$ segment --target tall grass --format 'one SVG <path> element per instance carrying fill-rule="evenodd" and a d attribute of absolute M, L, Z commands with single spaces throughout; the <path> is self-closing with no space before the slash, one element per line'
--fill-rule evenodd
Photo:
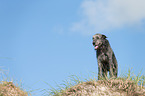
<path fill-rule="evenodd" d="M 136 85 L 137 87 L 139 84 L 140 88 L 143 88 L 145 85 L 145 75 L 141 75 L 141 71 L 139 72 L 137 76 L 130 70 L 132 69 L 129 69 L 126 77 L 129 81 L 130 80 L 134 81 L 134 82 Z"/>
<path fill-rule="evenodd" d="M 57 85 L 57 88 L 52 87 L 52 86 L 47 83 L 46 84 L 51 88 L 43 90 L 45 95 L 46 96 L 61 96 L 61 94 L 65 92 L 70 88 L 74 86 L 82 83 L 85 82 L 91 81 L 96 82 L 98 81 L 96 77 L 97 77 L 95 74 L 94 78 L 91 78 L 87 79 L 89 78 L 83 79 L 79 79 L 81 78 L 74 75 L 70 76 L 69 76 L 68 80 L 63 81 L 63 83 L 59 85 Z M 133 82 L 129 84 L 135 84 L 136 87 L 141 89 L 144 88 L 145 88 L 145 75 L 141 75 L 141 72 L 139 72 L 137 76 L 133 73 L 131 69 L 129 69 L 128 72 L 129 73 L 126 73 L 123 77 L 119 77 L 115 79 L 118 80 L 122 79 L 120 80 L 122 80 L 124 84 L 119 86 L 127 86 L 125 85 L 130 83 L 126 83 L 126 81 Z M 108 83 L 105 84 L 110 84 L 111 82 L 112 84 L 111 77 L 109 80 L 109 78 L 107 79 L 103 78 L 102 79 L 104 83 L 104 81 Z M 111 84 L 112 88 L 114 86 Z M 129 86 L 131 85 L 126 85 Z"/>
<path fill-rule="evenodd" d="M 25 91 L 23 87 L 22 81 L 15 81 L 8 76 L 8 71 L 7 70 L 3 70 L 2 67 L 0 67 L 0 96 L 1 96 L 1 94 L 3 93 L 2 90 L 6 90 L 6 89 L 2 89 L 2 88 L 7 88 L 7 86 L 15 86 L 13 88 L 16 88 L 16 90 L 18 90 L 19 92 L 22 92 L 23 95 L 23 92 L 24 92 L 24 94 L 29 94 L 29 96 L 31 96 L 31 93 L 29 91 L 26 92 L 26 90 Z M 20 89 L 19 91 L 18 89 Z M 3 86 L 6 86 L 6 87 Z M 27 95 L 24 95 L 27 96 Z M 13 90 L 14 90 L 14 89 Z M 1 92 L 2 92 L 2 93 Z M 21 94 L 21 93 L 20 93 Z M 3 96 L 3 95 L 2 96 Z"/>
<path fill-rule="evenodd" d="M 69 76 L 67 80 L 62 81 L 63 83 L 59 85 L 60 84 L 55 85 L 58 87 L 56 88 L 52 87 L 51 85 L 46 82 L 45 83 L 51 88 L 48 89 L 44 89 L 43 92 L 44 90 L 44 94 L 42 95 L 49 96 L 61 96 L 61 93 L 65 93 L 63 92 L 68 91 L 66 90 L 78 84 L 83 83 L 83 80 L 82 80 L 78 77 L 76 75 L 72 75 L 70 76 Z"/>

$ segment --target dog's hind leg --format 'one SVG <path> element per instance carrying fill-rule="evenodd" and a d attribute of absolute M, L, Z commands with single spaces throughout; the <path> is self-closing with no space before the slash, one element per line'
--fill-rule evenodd
<path fill-rule="evenodd" d="M 113 73 L 116 78 L 117 78 L 118 70 L 118 66 L 117 61 L 114 54 L 113 55 Z"/>

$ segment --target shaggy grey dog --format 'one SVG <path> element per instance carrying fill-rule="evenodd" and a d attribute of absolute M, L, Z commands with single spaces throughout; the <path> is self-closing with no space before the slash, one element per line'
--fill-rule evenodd
<path fill-rule="evenodd" d="M 110 78 L 115 77 L 116 79 L 118 71 L 118 66 L 116 58 L 114 53 L 109 43 L 110 42 L 106 39 L 107 37 L 105 35 L 101 34 L 95 34 L 93 37 L 93 45 L 96 51 L 97 58 L 98 64 L 98 80 L 100 80 L 103 76 L 103 78 L 105 77 L 106 79 L 107 75 L 108 70 L 109 72 Z"/>

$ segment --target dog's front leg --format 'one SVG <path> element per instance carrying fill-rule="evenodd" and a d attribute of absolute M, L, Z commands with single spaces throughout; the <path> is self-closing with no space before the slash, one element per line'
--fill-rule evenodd
<path fill-rule="evenodd" d="M 102 77 L 102 65 L 99 59 L 98 62 L 98 79 L 99 81 Z"/>
<path fill-rule="evenodd" d="M 113 65 L 112 58 L 109 58 L 109 74 L 111 79 L 114 75 L 113 74 Z"/>

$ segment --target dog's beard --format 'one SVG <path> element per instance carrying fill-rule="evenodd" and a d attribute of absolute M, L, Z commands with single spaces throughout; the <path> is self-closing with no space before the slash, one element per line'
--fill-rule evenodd
<path fill-rule="evenodd" d="M 96 44 L 94 48 L 96 50 L 100 48 L 102 45 L 100 42 L 97 46 Z"/>

